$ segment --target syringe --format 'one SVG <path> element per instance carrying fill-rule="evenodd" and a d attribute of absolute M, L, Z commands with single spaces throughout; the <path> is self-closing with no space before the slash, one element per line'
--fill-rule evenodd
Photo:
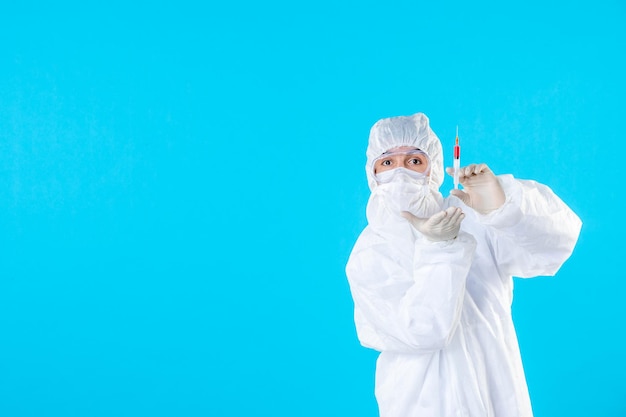
<path fill-rule="evenodd" d="M 458 189 L 459 182 L 460 160 L 460 150 L 458 132 L 458 125 L 456 128 L 456 137 L 455 141 L 453 161 L 454 175 L 453 174 L 454 182 L 454 189 Z"/>

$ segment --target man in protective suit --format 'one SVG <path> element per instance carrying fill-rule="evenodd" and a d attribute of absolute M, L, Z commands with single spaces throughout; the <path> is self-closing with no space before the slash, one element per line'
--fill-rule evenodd
<path fill-rule="evenodd" d="M 358 336 L 362 345 L 381 352 L 377 360 L 375 391 L 381 417 L 530 417 L 532 410 L 511 313 L 513 278 L 555 274 L 572 252 L 581 229 L 581 221 L 548 187 L 533 181 L 515 179 L 510 175 L 495 176 L 486 164 L 474 164 L 460 168 L 459 178 L 464 190 L 453 190 L 450 197 L 444 199 L 439 191 L 444 175 L 441 142 L 430 128 L 426 115 L 419 113 L 412 116 L 382 119 L 372 127 L 367 152 L 366 172 L 371 193 L 366 212 L 368 224 L 359 237 L 348 260 L 346 271 L 355 307 L 354 317 Z"/>

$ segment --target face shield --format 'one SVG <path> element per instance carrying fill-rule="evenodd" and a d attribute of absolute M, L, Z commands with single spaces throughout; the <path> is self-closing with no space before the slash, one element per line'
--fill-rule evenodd
<path fill-rule="evenodd" d="M 378 184 L 385 184 L 396 181 L 411 180 L 415 182 L 426 182 L 431 170 L 431 166 L 430 159 L 426 153 L 419 149 L 394 149 L 384 153 L 374 160 L 372 164 L 372 175 Z"/>

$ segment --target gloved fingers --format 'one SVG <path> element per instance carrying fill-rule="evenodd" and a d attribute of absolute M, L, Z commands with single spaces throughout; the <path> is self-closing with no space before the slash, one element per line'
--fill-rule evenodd
<path fill-rule="evenodd" d="M 490 168 L 484 163 L 480 163 L 478 164 L 472 164 L 459 168 L 459 179 L 464 177 L 468 178 L 474 176 L 489 172 L 491 172 Z M 454 167 L 446 167 L 445 170 L 448 175 L 454 176 Z"/>
<path fill-rule="evenodd" d="M 419 231 L 430 240 L 435 241 L 454 239 L 458 234 L 461 222 L 465 215 L 460 208 L 454 206 L 437 213 L 427 219 L 418 217 L 407 211 L 402 211 L 400 214 L 405 218 Z"/>
<path fill-rule="evenodd" d="M 443 226 L 452 228 L 457 227 L 460 223 L 460 219 L 462 214 L 462 210 L 458 208 L 454 207 L 452 207 L 445 211 L 449 212 L 448 213 L 448 215 L 442 222 Z"/>
<path fill-rule="evenodd" d="M 462 177 L 463 178 L 468 178 L 479 174 L 482 173 L 483 168 L 487 165 L 483 164 L 470 164 L 470 165 L 460 168 L 460 181 Z"/>
<path fill-rule="evenodd" d="M 450 217 L 450 222 L 453 224 L 455 224 L 459 223 L 459 225 L 461 221 L 464 217 L 465 216 L 463 212 L 460 208 L 455 207 L 455 209 L 451 216 Z"/>
<path fill-rule="evenodd" d="M 448 226 L 454 222 L 454 217 L 457 211 L 457 207 L 450 207 L 443 212 L 444 214 L 445 212 L 445 217 L 443 218 L 439 224 L 442 228 Z"/>
<path fill-rule="evenodd" d="M 428 224 L 431 226 L 436 226 L 442 223 L 447 216 L 447 212 L 446 211 L 442 211 L 435 214 L 428 219 Z"/>
<path fill-rule="evenodd" d="M 462 222 L 465 217 L 465 215 L 464 213 L 460 213 L 455 219 L 454 223 L 452 225 L 454 229 L 457 229 L 457 235 L 458 233 L 458 229 L 459 229 Z"/>
<path fill-rule="evenodd" d="M 488 167 L 484 164 L 471 164 L 466 166 L 459 168 L 459 180 L 463 182 L 463 179 L 472 177 L 473 176 L 478 175 L 483 172 Z M 446 167 L 445 171 L 449 176 L 454 176 L 454 168 L 450 167 Z"/>
<path fill-rule="evenodd" d="M 459 209 L 456 207 L 453 206 L 449 207 L 445 210 L 446 216 L 445 220 L 450 220 Z"/>
<path fill-rule="evenodd" d="M 450 194 L 459 198 L 462 202 L 468 206 L 471 206 L 470 197 L 467 193 L 461 190 L 457 189 L 450 190 Z"/>

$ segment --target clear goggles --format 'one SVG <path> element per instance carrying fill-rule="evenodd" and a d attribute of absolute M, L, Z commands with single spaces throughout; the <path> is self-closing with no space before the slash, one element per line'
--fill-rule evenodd
<path fill-rule="evenodd" d="M 430 160 L 428 156 L 424 151 L 417 149 L 403 151 L 390 151 L 384 153 L 373 161 L 373 173 L 374 177 L 378 183 L 386 183 L 392 181 L 396 169 L 403 168 L 399 170 L 415 179 L 419 179 L 426 178 L 430 173 Z"/>

